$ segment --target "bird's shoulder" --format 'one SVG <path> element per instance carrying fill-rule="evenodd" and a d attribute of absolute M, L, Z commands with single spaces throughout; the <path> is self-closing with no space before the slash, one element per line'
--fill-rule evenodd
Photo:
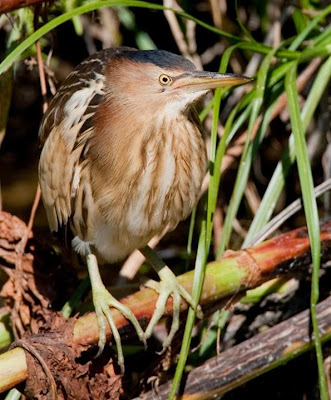
<path fill-rule="evenodd" d="M 64 122 L 64 128 L 69 129 L 74 125 L 85 120 L 81 128 L 82 133 L 89 129 L 93 121 L 93 116 L 98 105 L 103 101 L 104 95 L 104 75 L 107 64 L 115 57 L 119 55 L 123 52 L 132 51 L 136 51 L 136 49 L 125 47 L 119 47 L 100 50 L 81 62 L 65 79 L 50 102 L 49 107 L 42 120 L 39 131 L 39 137 L 41 145 L 43 145 L 51 132 L 54 128 Z"/>

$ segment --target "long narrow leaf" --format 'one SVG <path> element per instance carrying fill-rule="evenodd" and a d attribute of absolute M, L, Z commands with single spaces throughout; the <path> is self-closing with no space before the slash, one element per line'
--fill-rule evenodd
<path fill-rule="evenodd" d="M 247 137 L 240 163 L 237 176 L 224 225 L 221 241 L 217 253 L 217 257 L 220 257 L 228 244 L 232 230 L 232 225 L 238 210 L 247 181 L 253 156 L 253 145 L 250 141 L 251 134 L 256 120 L 260 111 L 263 99 L 268 70 L 272 59 L 277 49 L 275 47 L 265 58 L 258 73 L 257 82 L 255 90 L 255 96 L 252 105 L 252 112 L 249 124 Z"/>
<path fill-rule="evenodd" d="M 327 7 L 321 13 L 314 18 L 311 22 L 296 38 L 292 43 L 289 48 L 291 50 L 296 50 L 300 45 L 306 38 L 311 31 L 316 27 L 317 27 L 318 23 L 328 15 L 331 11 L 331 5 Z"/>
<path fill-rule="evenodd" d="M 193 21 L 199 25 L 229 40 L 233 43 L 237 43 L 242 42 L 242 39 L 236 36 L 223 31 L 208 24 L 184 12 L 166 8 L 160 5 L 143 1 L 125 0 L 104 0 L 102 1 L 95 1 L 76 8 L 55 18 L 38 29 L 13 50 L 3 61 L 0 65 L 0 74 L 7 70 L 16 61 L 18 61 L 21 54 L 25 51 L 35 42 L 58 26 L 80 15 L 105 7 L 110 7 L 121 6 L 142 8 L 158 10 L 170 10 L 179 16 Z M 255 42 L 247 42 L 247 49 L 264 54 L 269 54 L 271 47 Z M 280 57 L 284 57 L 290 59 L 298 59 L 300 56 L 300 52 L 285 50 L 287 49 L 280 49 L 276 54 Z"/>
<path fill-rule="evenodd" d="M 210 198 L 216 199 L 217 193 L 217 188 L 211 183 L 208 192 L 208 202 L 205 206 L 205 212 L 204 219 L 201 225 L 197 255 L 194 274 L 192 296 L 196 304 L 200 304 L 199 303 L 204 281 L 205 269 L 210 246 L 212 231 L 212 216 L 215 210 L 216 200 L 211 203 Z M 177 391 L 180 384 L 187 359 L 189 352 L 191 342 L 191 338 L 196 316 L 194 310 L 189 309 L 186 322 L 183 339 L 176 370 L 173 382 L 169 396 L 169 400 L 173 399 Z M 218 119 L 222 94 L 222 90 L 216 90 L 213 105 L 213 120 L 211 138 L 210 161 L 210 172 L 211 180 L 217 168 L 215 165 Z M 235 46 L 231 47 L 233 48 L 228 49 L 220 67 L 220 72 L 225 72 L 230 58 L 230 55 Z"/>
<path fill-rule="evenodd" d="M 269 220 L 285 184 L 285 179 L 289 170 L 295 159 L 295 150 L 293 134 L 291 134 L 289 141 L 289 147 L 278 164 L 274 172 L 267 189 L 264 195 L 258 210 L 246 236 L 243 247 L 246 247 L 249 240 L 258 233 Z M 310 91 L 301 115 L 304 131 L 306 131 L 308 126 L 324 92 L 327 85 L 331 77 L 331 57 L 329 57 L 320 68 Z"/>
<path fill-rule="evenodd" d="M 320 257 L 321 246 L 319 236 L 320 232 L 318 212 L 316 200 L 313 193 L 314 187 L 312 173 L 310 166 L 307 148 L 305 140 L 304 129 L 300 114 L 298 95 L 296 84 L 296 73 L 297 65 L 293 64 L 286 76 L 285 82 L 290 114 L 291 123 L 293 132 L 296 152 L 296 157 L 305 213 L 307 222 L 308 232 L 311 244 L 311 249 L 313 265 L 313 271 L 311 297 L 311 316 L 313 328 L 318 369 L 319 379 L 320 395 L 322 400 L 328 400 L 328 392 L 326 379 L 323 362 L 323 356 L 317 321 L 316 306 L 318 302 L 319 294 L 319 279 Z"/>

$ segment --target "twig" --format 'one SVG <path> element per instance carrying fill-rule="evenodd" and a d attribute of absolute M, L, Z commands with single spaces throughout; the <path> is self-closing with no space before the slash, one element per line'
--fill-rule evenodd
<path fill-rule="evenodd" d="M 214 214 L 213 219 L 213 240 L 214 244 L 213 249 L 214 247 L 214 253 L 216 254 L 221 238 L 223 227 L 223 220 L 224 222 L 223 214 L 223 210 L 220 204 L 217 204 Z"/>
<path fill-rule="evenodd" d="M 188 42 L 186 42 L 184 35 L 181 29 L 176 16 L 173 12 L 169 10 L 165 10 L 164 14 L 167 20 L 175 41 L 182 55 L 191 60 L 192 60 L 199 69 L 203 69 L 202 64 L 200 57 L 197 53 L 196 49 L 195 30 L 196 25 L 194 21 L 186 20 L 185 22 L 187 29 L 187 38 Z M 178 4 L 175 0 L 164 0 L 163 3 L 165 8 L 171 8 L 178 11 L 184 11 Z"/>
<path fill-rule="evenodd" d="M 169 10 L 164 10 L 164 14 L 167 20 L 173 36 L 178 48 L 182 54 L 184 56 L 188 58 L 193 59 L 192 58 L 189 53 L 188 46 L 185 40 L 184 35 L 177 20 L 176 16 L 173 12 Z M 175 0 L 164 0 L 163 3 L 164 7 L 168 8 L 172 8 L 177 10 L 181 10 L 181 8 L 180 8 Z"/>
<path fill-rule="evenodd" d="M 217 0 L 210 0 L 211 12 L 213 20 L 214 25 L 218 28 L 221 29 L 223 28 L 223 17 L 222 12 L 226 11 L 226 2 L 224 1 L 222 1 L 222 7 L 221 5 L 221 1 Z"/>
<path fill-rule="evenodd" d="M 46 77 L 45 79 L 44 63 L 42 58 L 42 54 L 41 50 L 40 41 L 37 41 L 35 45 L 36 45 L 37 60 L 39 73 L 40 81 L 41 92 L 43 99 L 43 113 L 45 113 L 48 107 L 47 94 Z"/>
<path fill-rule="evenodd" d="M 252 180 L 249 180 L 245 189 L 245 196 L 247 200 L 249 206 L 253 214 L 254 215 L 255 215 L 260 205 L 261 201 L 258 191 L 255 184 Z"/>
<path fill-rule="evenodd" d="M 270 221 L 247 243 L 247 247 L 260 243 L 278 229 L 281 225 L 298 211 L 302 208 L 302 199 L 300 198 L 293 202 L 278 214 Z M 331 178 L 328 179 L 314 189 L 314 194 L 316 198 L 325 193 L 331 190 Z"/>
<path fill-rule="evenodd" d="M 21 336 L 25 330 L 22 321 L 22 316 L 20 311 L 22 299 L 22 288 L 24 280 L 22 269 L 22 259 L 34 222 L 36 211 L 37 211 L 41 196 L 41 192 L 39 183 L 36 190 L 35 198 L 32 207 L 28 224 L 24 234 L 17 246 L 16 251 L 18 256 L 15 265 L 16 275 L 14 280 L 15 294 L 15 303 L 12 314 L 13 326 L 13 330 L 16 338 Z M 37 40 L 36 46 L 38 65 L 40 79 L 41 91 L 43 98 L 43 112 L 47 111 L 48 104 L 46 98 L 47 89 L 40 44 Z"/>

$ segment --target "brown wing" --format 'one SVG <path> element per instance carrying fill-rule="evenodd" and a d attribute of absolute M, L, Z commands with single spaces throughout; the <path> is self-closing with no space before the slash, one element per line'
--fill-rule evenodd
<path fill-rule="evenodd" d="M 39 166 L 39 177 L 43 199 L 51 230 L 58 232 L 58 228 L 68 223 L 69 219 L 73 222 L 76 231 L 86 230 L 89 223 L 88 213 L 92 198 L 89 182 L 89 174 L 88 161 L 86 157 L 89 145 L 89 140 L 93 132 L 93 117 L 98 106 L 104 99 L 104 74 L 105 66 L 110 59 L 122 51 L 135 50 L 127 48 L 119 48 L 117 49 L 107 49 L 96 53 L 81 63 L 66 79 L 52 100 L 48 110 L 42 121 L 39 133 L 40 140 L 43 145 Z"/>

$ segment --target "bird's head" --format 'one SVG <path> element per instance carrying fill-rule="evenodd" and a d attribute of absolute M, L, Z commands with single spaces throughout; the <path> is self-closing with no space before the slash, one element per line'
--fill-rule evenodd
<path fill-rule="evenodd" d="M 148 112 L 155 117 L 154 112 L 173 116 L 180 112 L 184 112 L 187 108 L 210 90 L 218 88 L 248 83 L 251 79 L 244 76 L 231 74 L 221 74 L 213 72 L 198 71 L 193 63 L 181 56 L 162 50 L 151 50 L 147 51 L 124 51 L 111 61 L 106 69 L 106 80 L 109 84 L 106 90 L 112 99 L 116 99 L 120 104 L 129 106 L 131 110 L 144 115 Z"/>

